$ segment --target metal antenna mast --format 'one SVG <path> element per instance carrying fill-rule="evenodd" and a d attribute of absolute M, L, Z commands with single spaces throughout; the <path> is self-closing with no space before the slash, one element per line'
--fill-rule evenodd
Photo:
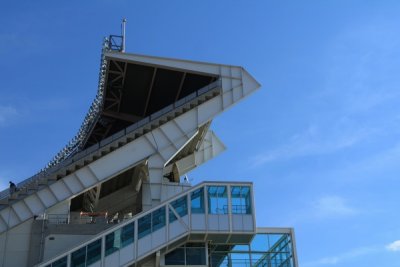
<path fill-rule="evenodd" d="M 125 52 L 126 42 L 126 22 L 127 22 L 126 18 L 123 18 L 121 26 L 122 28 L 121 30 L 122 34 L 121 32 L 122 38 L 122 48 L 121 52 Z"/>

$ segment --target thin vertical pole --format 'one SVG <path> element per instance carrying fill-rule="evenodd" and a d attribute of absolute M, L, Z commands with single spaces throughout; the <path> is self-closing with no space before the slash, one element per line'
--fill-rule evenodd
<path fill-rule="evenodd" d="M 122 50 L 121 52 L 125 52 L 126 42 L 126 22 L 127 22 L 126 18 L 123 18 L 122 23 Z"/>

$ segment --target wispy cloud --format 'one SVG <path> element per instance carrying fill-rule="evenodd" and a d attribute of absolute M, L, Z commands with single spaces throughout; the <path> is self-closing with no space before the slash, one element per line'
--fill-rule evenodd
<path fill-rule="evenodd" d="M 360 247 L 344 253 L 333 256 L 327 257 L 308 262 L 306 262 L 301 266 L 308 267 L 331 265 L 335 265 L 339 263 L 363 256 L 371 254 L 376 253 L 382 250 L 382 248 L 375 246 L 370 246 L 368 247 Z"/>
<path fill-rule="evenodd" d="M 256 156 L 251 158 L 249 166 L 256 167 L 272 162 L 287 160 L 308 156 L 327 155 L 350 148 L 367 140 L 387 140 L 379 135 L 387 135 L 400 130 L 398 118 L 398 103 L 400 99 L 399 87 L 400 83 L 397 73 L 400 65 L 398 61 L 392 59 L 400 57 L 400 41 L 397 28 L 393 27 L 391 21 L 384 20 L 372 21 L 369 25 L 362 24 L 347 28 L 333 37 L 326 49 L 323 83 L 302 100 L 310 105 L 298 111 L 310 120 L 309 125 L 299 129 L 293 129 L 294 134 L 289 138 L 284 137 L 287 142 L 262 151 Z M 288 118 L 288 121 L 296 121 L 298 118 Z"/>
<path fill-rule="evenodd" d="M 4 126 L 17 116 L 18 114 L 17 110 L 14 107 L 10 106 L 1 106 L 0 104 L 0 126 Z"/>
<path fill-rule="evenodd" d="M 400 240 L 397 240 L 391 243 L 386 246 L 386 249 L 390 251 L 396 252 L 400 251 Z"/>
<path fill-rule="evenodd" d="M 324 218 L 339 217 L 354 215 L 360 212 L 358 210 L 350 206 L 344 198 L 339 196 L 324 196 L 319 199 L 313 203 L 313 210 L 316 216 L 320 218 Z"/>
<path fill-rule="evenodd" d="M 320 197 L 313 200 L 308 201 L 302 204 L 302 208 L 297 209 L 296 211 L 290 214 L 290 217 L 285 220 L 286 225 L 287 224 L 293 225 L 297 224 L 314 222 L 320 223 L 324 221 L 332 222 L 333 221 L 348 219 L 357 215 L 364 214 L 364 211 L 358 207 L 351 204 L 349 200 L 343 197 L 336 195 L 325 195 Z"/>
<path fill-rule="evenodd" d="M 290 138 L 288 144 L 283 145 L 272 150 L 261 153 L 250 159 L 251 162 L 250 167 L 256 167 L 274 161 L 285 160 L 307 156 L 321 155 L 333 153 L 350 147 L 362 141 L 374 133 L 376 129 L 345 129 L 339 125 L 343 123 L 338 121 L 337 125 L 329 129 L 322 128 L 316 125 L 309 126 L 305 131 L 294 135 Z"/>

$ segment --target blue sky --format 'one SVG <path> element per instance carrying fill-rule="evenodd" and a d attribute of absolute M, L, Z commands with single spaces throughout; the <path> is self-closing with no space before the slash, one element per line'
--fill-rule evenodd
<path fill-rule="evenodd" d="M 147 1 L 71 1 L 59 3 L 52 1 L 10 1 L 3 3 L 0 12 L 0 188 L 5 188 L 9 180 L 19 181 L 32 175 L 74 136 L 96 92 L 102 36 L 119 32 L 120 18 L 128 18 L 127 52 L 230 64 L 243 65 L 263 85 L 262 89 L 215 120 L 212 128 L 229 148 L 226 152 L 189 175 L 195 183 L 204 180 L 254 180 L 258 224 L 264 226 L 290 226 L 295 228 L 299 258 L 302 267 L 325 266 L 400 267 L 400 234 L 399 192 L 400 154 L 400 74 L 400 3 L 395 1 Z"/>

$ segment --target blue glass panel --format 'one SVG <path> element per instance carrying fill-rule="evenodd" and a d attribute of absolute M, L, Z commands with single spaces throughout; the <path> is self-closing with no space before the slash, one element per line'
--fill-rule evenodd
<path fill-rule="evenodd" d="M 227 214 L 228 212 L 228 201 L 226 189 L 227 189 L 226 186 L 208 186 L 208 208 L 209 214 Z"/>
<path fill-rule="evenodd" d="M 143 218 L 139 218 L 138 223 L 138 237 L 139 239 L 151 233 L 151 214 L 146 214 L 148 215 L 141 217 Z"/>
<path fill-rule="evenodd" d="M 173 212 L 172 211 L 170 207 L 169 209 L 169 223 L 171 223 L 177 220 L 177 218 Z"/>
<path fill-rule="evenodd" d="M 153 212 L 152 213 L 152 230 L 153 232 L 165 226 L 166 222 L 166 217 L 165 213 L 166 211 L 165 206 Z"/>
<path fill-rule="evenodd" d="M 91 243 L 87 246 L 87 253 L 86 266 L 87 266 L 100 260 L 101 256 L 101 239 L 99 239 Z"/>
<path fill-rule="evenodd" d="M 134 222 L 131 223 L 122 227 L 121 236 L 121 248 L 126 246 L 134 242 Z"/>
<path fill-rule="evenodd" d="M 186 247 L 186 265 L 206 265 L 206 257 L 205 248 L 190 247 Z"/>
<path fill-rule="evenodd" d="M 250 187 L 246 186 L 232 186 L 231 189 L 231 195 L 232 213 L 235 214 L 251 214 L 251 202 L 250 191 Z"/>
<path fill-rule="evenodd" d="M 52 265 L 52 267 L 67 267 L 67 256 L 66 256 L 62 258 L 53 262 Z"/>
<path fill-rule="evenodd" d="M 188 212 L 187 205 L 187 196 L 184 196 L 180 198 L 172 202 L 171 201 L 171 206 L 173 207 L 180 217 L 186 216 Z"/>
<path fill-rule="evenodd" d="M 109 255 L 118 250 L 121 248 L 121 238 L 120 240 L 121 234 L 121 229 L 119 229 L 105 236 L 105 254 L 106 256 Z"/>
<path fill-rule="evenodd" d="M 204 205 L 204 188 L 200 188 L 191 193 L 191 212 L 195 214 L 204 214 L 205 210 Z"/>
<path fill-rule="evenodd" d="M 165 255 L 165 265 L 185 265 L 185 250 L 183 246 L 172 251 Z"/>
<path fill-rule="evenodd" d="M 71 255 L 71 267 L 85 267 L 86 257 L 86 246 L 74 251 Z"/>

